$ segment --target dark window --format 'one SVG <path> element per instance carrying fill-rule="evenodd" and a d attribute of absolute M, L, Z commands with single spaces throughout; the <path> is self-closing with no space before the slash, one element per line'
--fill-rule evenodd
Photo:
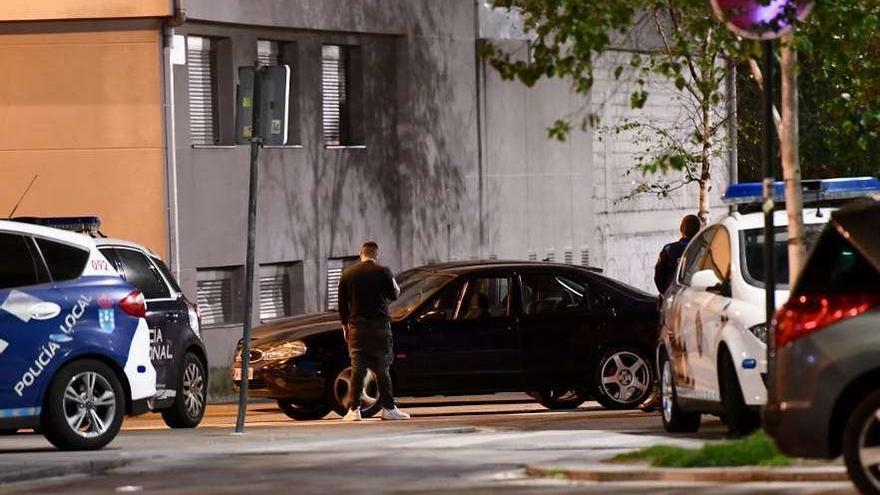
<path fill-rule="evenodd" d="M 763 228 L 745 230 L 741 232 L 741 253 L 744 279 L 750 284 L 763 289 L 765 276 L 764 269 L 764 235 Z M 789 279 L 788 250 L 788 232 L 786 226 L 779 226 L 774 229 L 774 256 L 777 287 L 783 289 L 788 287 Z M 806 249 L 809 252 L 821 233 L 824 224 L 804 224 Z"/>
<path fill-rule="evenodd" d="M 171 286 L 172 290 L 178 293 L 183 293 L 177 281 L 165 263 L 161 259 L 153 258 L 152 259 L 153 262 Z"/>
<path fill-rule="evenodd" d="M 116 249 L 115 251 L 121 265 L 125 279 L 143 293 L 145 299 L 149 300 L 154 299 L 163 299 L 170 298 L 170 290 L 157 269 L 146 255 L 138 251 L 127 249 Z"/>
<path fill-rule="evenodd" d="M 197 302 L 203 326 L 213 326 L 239 323 L 243 320 L 242 313 L 243 306 L 242 302 L 244 271 L 242 267 L 235 267 L 231 268 L 221 268 L 201 269 L 197 270 Z"/>
<path fill-rule="evenodd" d="M 327 260 L 327 291 L 326 295 L 327 309 L 331 311 L 338 311 L 338 293 L 339 281 L 344 270 L 350 266 L 358 263 L 359 259 L 357 256 L 347 256 L 349 257 L 331 258 Z"/>
<path fill-rule="evenodd" d="M 21 235 L 0 233 L 0 253 L 4 253 L 0 258 L 0 289 L 27 286 L 39 283 L 38 274 L 35 261 L 28 246 L 28 240 Z"/>
<path fill-rule="evenodd" d="M 796 294 L 820 294 L 825 295 L 853 293 L 880 293 L 880 274 L 874 266 L 833 228 L 829 228 L 821 237 L 805 268 L 797 285 Z"/>
<path fill-rule="evenodd" d="M 359 76 L 361 68 L 359 47 L 335 45 L 323 45 L 322 50 L 322 123 L 325 146 L 348 146 L 364 144 L 362 133 L 362 85 Z"/>
<path fill-rule="evenodd" d="M 468 281 L 466 291 L 459 305 L 456 319 L 463 320 L 471 320 L 492 317 L 501 317 L 510 315 L 510 277 L 488 277 L 475 279 Z"/>
<path fill-rule="evenodd" d="M 522 290 L 523 310 L 526 315 L 537 315 L 586 308 L 586 288 L 583 283 L 575 281 L 568 277 L 550 273 L 539 273 L 537 274 L 523 274 L 522 279 Z"/>
<path fill-rule="evenodd" d="M 188 36 L 186 41 L 190 129 L 190 135 L 192 144 L 213 145 L 220 142 L 217 114 L 217 70 L 216 66 L 215 41 L 210 38 L 195 36 Z"/>
<path fill-rule="evenodd" d="M 89 252 L 81 248 L 44 239 L 37 239 L 37 243 L 49 268 L 50 274 L 53 280 L 57 282 L 75 279 L 82 275 L 89 258 Z"/>
<path fill-rule="evenodd" d="M 459 300 L 462 287 L 462 283 L 450 283 L 440 291 L 420 313 L 420 317 L 430 313 L 434 314 L 433 320 L 447 320 L 453 317 Z M 407 287 L 411 286 L 419 282 L 412 282 Z M 419 279 L 424 281 L 424 277 Z M 430 272 L 424 272 L 429 274 L 431 277 Z"/>
<path fill-rule="evenodd" d="M 304 305 L 303 266 L 301 262 L 293 262 L 291 263 L 279 263 L 260 265 L 259 270 L 259 290 L 260 320 L 267 320 L 304 313 Z"/>

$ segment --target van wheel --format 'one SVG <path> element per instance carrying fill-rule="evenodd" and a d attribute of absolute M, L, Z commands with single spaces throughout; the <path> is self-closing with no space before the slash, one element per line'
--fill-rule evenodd
<path fill-rule="evenodd" d="M 678 405 L 677 400 L 677 395 L 674 380 L 674 375 L 671 361 L 664 355 L 661 362 L 661 388 L 660 386 L 662 420 L 665 431 L 672 433 L 690 433 L 695 432 L 699 429 L 701 421 L 701 413 L 690 413 L 682 411 Z"/>
<path fill-rule="evenodd" d="M 320 419 L 327 415 L 330 411 L 330 407 L 324 403 L 312 404 L 306 404 L 288 399 L 278 399 L 277 404 L 284 414 L 292 419 L 301 421 L 314 420 Z"/>
<path fill-rule="evenodd" d="M 720 375 L 719 380 L 721 397 L 725 415 L 727 420 L 728 436 L 732 438 L 736 438 L 748 435 L 758 429 L 760 425 L 760 416 L 758 412 L 751 409 L 744 401 L 741 387 L 734 367 L 733 360 L 726 351 L 721 356 L 719 369 Z"/>
<path fill-rule="evenodd" d="M 536 399 L 543 407 L 552 410 L 556 410 L 577 409 L 586 399 L 586 394 L 583 390 L 558 388 L 530 392 L 529 395 Z"/>
<path fill-rule="evenodd" d="M 874 391 L 868 395 L 857 405 L 847 421 L 843 434 L 842 447 L 845 462 L 850 478 L 862 494 L 868 494 L 875 495 L 880 494 L 880 420 L 878 416 L 880 412 L 880 391 Z"/>
<path fill-rule="evenodd" d="M 649 359 L 639 350 L 631 346 L 618 346 L 610 349 L 603 354 L 596 367 L 594 380 L 596 392 L 594 396 L 595 400 L 608 409 L 618 410 L 629 409 L 635 409 L 649 397 L 653 390 L 654 380 Z"/>
<path fill-rule="evenodd" d="M 325 393 L 325 401 L 329 408 L 341 416 L 345 416 L 349 409 L 349 395 L 353 374 L 353 368 L 349 365 L 344 365 L 331 375 L 333 377 Z M 368 368 L 364 383 L 361 411 L 362 418 L 367 418 L 376 414 L 380 410 L 377 376 Z"/>
<path fill-rule="evenodd" d="M 193 353 L 187 353 L 184 358 L 176 389 L 175 399 L 170 408 L 162 411 L 162 417 L 167 426 L 174 428 L 195 428 L 202 420 L 206 411 L 207 377 L 202 361 Z"/>
<path fill-rule="evenodd" d="M 53 379 L 46 395 L 42 428 L 47 439 L 58 448 L 64 450 L 93 450 L 102 448 L 116 437 L 119 431 L 125 414 L 124 392 L 117 376 L 107 365 L 95 360 L 80 360 L 72 363 L 61 369 Z"/>

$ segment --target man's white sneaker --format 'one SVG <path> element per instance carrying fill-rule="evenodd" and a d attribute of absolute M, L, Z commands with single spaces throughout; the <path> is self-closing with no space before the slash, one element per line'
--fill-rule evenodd
<path fill-rule="evenodd" d="M 347 414 L 341 420 L 348 422 L 361 421 L 362 417 L 360 408 L 354 409 L 349 410 Z"/>
<path fill-rule="evenodd" d="M 386 420 L 405 420 L 410 419 L 410 415 L 402 411 L 399 408 L 395 407 L 392 409 L 383 409 L 381 415 L 381 419 Z"/>

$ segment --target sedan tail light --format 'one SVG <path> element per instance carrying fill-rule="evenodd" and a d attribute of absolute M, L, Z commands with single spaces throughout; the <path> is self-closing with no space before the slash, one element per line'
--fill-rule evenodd
<path fill-rule="evenodd" d="M 128 314 L 135 317 L 146 317 L 146 304 L 142 293 L 138 290 L 134 290 L 121 300 L 119 304 L 120 308 Z"/>
<path fill-rule="evenodd" d="M 776 314 L 774 323 L 775 329 L 776 345 L 780 347 L 846 319 L 860 315 L 880 305 L 880 294 L 839 294 L 835 295 L 801 295 L 792 297 Z"/>

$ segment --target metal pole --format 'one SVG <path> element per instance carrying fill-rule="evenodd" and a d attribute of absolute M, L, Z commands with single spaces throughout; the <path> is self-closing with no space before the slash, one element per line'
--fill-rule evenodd
<path fill-rule="evenodd" d="M 727 78 L 726 82 L 727 98 L 728 136 L 729 141 L 728 164 L 728 170 L 729 184 L 733 184 L 738 183 L 738 111 L 737 107 L 738 103 L 737 96 L 737 65 L 733 60 L 729 60 Z M 730 213 L 737 211 L 737 205 L 730 205 Z"/>
<path fill-rule="evenodd" d="M 247 245 L 246 264 L 244 311 L 244 323 L 242 343 L 241 362 L 242 377 L 239 398 L 239 405 L 235 433 L 244 433 L 248 396 L 249 382 L 248 375 L 250 366 L 249 361 L 252 324 L 255 270 L 255 240 L 256 216 L 258 189 L 259 153 L 262 142 L 261 131 L 261 88 L 264 69 L 258 65 L 255 71 L 254 79 L 252 125 L 249 190 Z"/>
<path fill-rule="evenodd" d="M 775 262 L 774 206 L 775 158 L 774 150 L 773 94 L 773 40 L 766 40 L 762 42 L 763 52 L 763 66 L 762 70 L 764 74 L 763 104 L 764 142 L 762 157 L 763 174 L 764 178 L 763 183 L 764 241 L 764 268 L 766 321 L 769 329 L 775 310 L 775 295 L 776 281 Z M 768 366 L 775 353 L 773 336 L 768 332 L 767 348 L 768 352 Z"/>

